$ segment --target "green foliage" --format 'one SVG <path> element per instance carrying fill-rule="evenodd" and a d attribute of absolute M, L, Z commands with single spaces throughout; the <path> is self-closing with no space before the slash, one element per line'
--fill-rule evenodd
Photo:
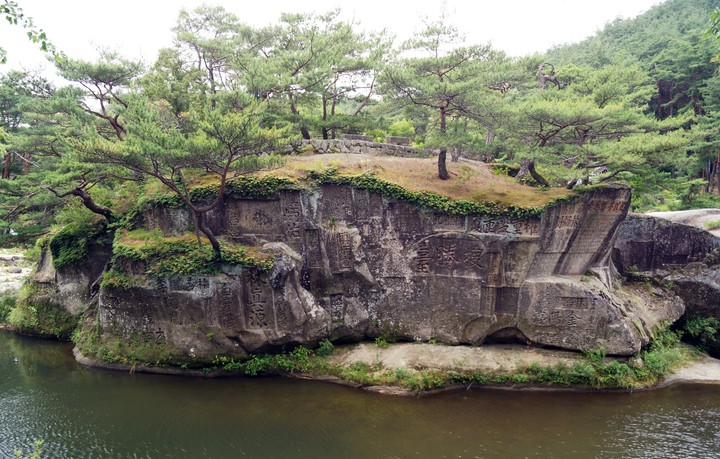
<path fill-rule="evenodd" d="M 220 368 L 225 371 L 237 371 L 243 367 L 242 363 L 235 360 L 234 358 L 225 356 L 217 356 L 213 359 L 212 363 L 216 366 Z"/>
<path fill-rule="evenodd" d="M 285 373 L 306 372 L 323 368 L 322 359 L 332 351 L 332 344 L 328 346 L 321 343 L 321 346 L 316 353 L 304 346 L 298 346 L 291 351 L 274 354 L 252 355 L 244 362 L 236 361 L 234 358 L 225 356 L 216 356 L 212 362 L 215 367 L 223 370 L 232 372 L 242 370 L 245 375 L 252 376 L 271 373 Z"/>
<path fill-rule="evenodd" d="M 270 175 L 260 176 L 242 175 L 237 177 L 229 179 L 226 184 L 226 194 L 239 197 L 253 197 L 262 198 L 270 196 L 280 191 L 293 189 L 298 185 L 293 181 L 287 178 Z M 163 194 L 163 195 L 142 199 L 137 208 L 133 211 L 133 215 L 137 215 L 143 211 L 152 208 L 185 208 L 185 203 L 177 194 Z M 203 203 L 215 198 L 219 192 L 219 185 L 213 184 L 193 187 L 189 189 L 189 196 L 192 202 Z"/>
<path fill-rule="evenodd" d="M 164 237 L 160 231 L 149 231 L 140 229 L 131 231 L 124 230 L 117 235 L 113 246 L 114 259 L 117 265 L 126 260 L 145 263 L 146 268 L 145 273 L 151 276 L 166 277 L 192 275 L 210 275 L 220 273 L 220 265 L 224 263 L 232 265 L 241 265 L 261 271 L 268 271 L 272 269 L 273 261 L 269 256 L 261 254 L 248 247 L 227 242 L 221 243 L 221 254 L 219 260 L 209 244 L 200 245 L 196 237 L 191 233 L 178 237 Z M 129 288 L 133 283 L 126 276 L 120 277 L 113 272 L 103 280 L 123 288 Z"/>
<path fill-rule="evenodd" d="M 26 333 L 42 336 L 55 337 L 63 340 L 68 339 L 77 325 L 78 319 L 70 314 L 59 304 L 55 300 L 53 290 L 36 283 L 28 283 L 23 286 L 18 295 L 15 308 L 11 310 L 7 316 L 7 321 L 19 330 Z"/>
<path fill-rule="evenodd" d="M 685 333 L 684 335 L 690 343 L 707 352 L 716 357 L 720 352 L 720 320 L 714 317 L 697 316 L 685 320 L 682 329 Z"/>
<path fill-rule="evenodd" d="M 463 200 L 456 200 L 427 191 L 411 191 L 401 186 L 386 181 L 371 173 L 365 173 L 358 175 L 343 175 L 338 173 L 336 169 L 331 168 L 321 172 L 311 171 L 308 176 L 320 184 L 335 184 L 350 185 L 389 197 L 414 204 L 426 209 L 430 209 L 453 215 L 507 215 L 519 217 L 537 216 L 543 213 L 546 208 L 554 206 L 563 201 L 576 199 L 577 195 L 572 194 L 554 200 L 542 207 L 528 208 L 511 206 L 506 208 L 500 208 L 495 202 L 479 202 Z M 589 191 L 593 189 L 588 187 L 580 191 Z"/>
<path fill-rule="evenodd" d="M 57 269 L 79 265 L 85 262 L 88 257 L 90 244 L 100 242 L 106 242 L 111 233 L 108 230 L 105 221 L 97 224 L 70 224 L 57 233 L 50 241 L 50 248 L 53 258 L 53 266 Z"/>
<path fill-rule="evenodd" d="M 375 337 L 375 344 L 378 348 L 385 349 L 389 347 L 389 344 L 385 338 L 381 337 L 377 337 L 376 339 Z"/>
<path fill-rule="evenodd" d="M 408 137 L 413 137 L 415 134 L 415 129 L 413 123 L 405 118 L 399 120 L 394 122 L 388 127 L 388 131 L 389 135 L 393 136 Z"/>
<path fill-rule="evenodd" d="M 0 323 L 5 323 L 11 311 L 16 308 L 17 298 L 17 292 L 11 291 L 8 291 L 0 293 Z"/>
<path fill-rule="evenodd" d="M 72 341 L 83 355 L 96 357 L 108 363 L 116 363 L 128 365 L 145 364 L 159 366 L 165 366 L 171 364 L 179 364 L 187 360 L 187 356 L 174 354 L 165 341 L 159 340 L 152 336 L 133 334 L 128 337 L 108 336 L 102 335 L 97 328 L 86 326 L 76 328 L 72 335 Z"/>
<path fill-rule="evenodd" d="M 334 346 L 331 341 L 327 339 L 324 339 L 320 341 L 318 348 L 316 351 L 317 355 L 321 357 L 325 357 L 329 356 L 332 352 L 334 348 Z"/>
<path fill-rule="evenodd" d="M 274 360 L 273 356 L 266 354 L 262 355 L 253 355 L 245 362 L 244 367 L 245 374 L 251 376 L 256 376 L 263 373 L 268 372 L 274 365 Z"/>
<path fill-rule="evenodd" d="M 25 31 L 25 33 L 30 41 L 38 45 L 40 50 L 58 62 L 64 58 L 63 54 L 57 50 L 53 43 L 48 39 L 47 35 L 43 30 L 36 27 L 32 17 L 26 16 L 22 9 L 16 1 L 10 0 L 4 0 L 4 3 L 0 4 L 0 15 L 3 15 L 8 24 L 13 25 L 20 25 Z M 7 64 L 7 55 L 5 49 L 0 48 L 0 64 Z"/>
<path fill-rule="evenodd" d="M 588 349 L 583 351 L 585 357 L 589 360 L 592 365 L 597 365 L 603 364 L 606 356 L 606 351 L 602 347 L 598 349 Z"/>
<path fill-rule="evenodd" d="M 120 270 L 115 268 L 111 268 L 103 273 L 103 278 L 100 284 L 102 288 L 111 288 L 125 290 L 135 286 L 135 282 L 125 273 Z"/>

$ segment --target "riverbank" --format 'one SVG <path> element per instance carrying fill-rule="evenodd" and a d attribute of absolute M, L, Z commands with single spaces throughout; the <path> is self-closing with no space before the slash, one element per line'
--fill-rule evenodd
<path fill-rule="evenodd" d="M 644 385 L 629 378 L 629 371 L 640 372 L 647 364 L 637 357 L 632 360 L 609 358 L 601 354 L 583 354 L 575 352 L 516 345 L 454 346 L 422 343 L 364 343 L 336 346 L 324 356 L 301 352 L 269 356 L 254 356 L 250 361 L 243 363 L 227 360 L 219 361 L 216 366 L 198 370 L 140 364 L 131 365 L 105 361 L 83 355 L 77 348 L 73 351 L 78 362 L 86 366 L 116 371 L 209 377 L 230 377 L 246 375 L 260 375 L 279 376 L 333 383 L 387 395 L 418 396 L 475 387 L 488 387 L 512 390 L 608 391 L 646 390 L 680 383 L 697 383 L 720 384 L 720 361 L 700 353 L 688 346 L 681 346 L 683 359 L 677 362 L 668 377 L 658 378 L 647 377 Z"/>
<path fill-rule="evenodd" d="M 0 249 L 0 294 L 13 291 L 19 290 L 32 270 L 31 263 L 25 257 L 24 251 L 17 249 Z"/>

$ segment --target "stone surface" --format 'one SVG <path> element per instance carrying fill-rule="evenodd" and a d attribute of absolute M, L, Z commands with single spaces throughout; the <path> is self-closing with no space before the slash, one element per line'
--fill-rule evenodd
<path fill-rule="evenodd" d="M 702 229 L 706 229 L 706 225 L 712 222 L 716 222 L 720 220 L 720 209 L 714 208 L 707 208 L 705 209 L 697 209 L 681 211 L 661 212 L 651 212 L 646 214 L 646 215 L 665 219 L 675 223 L 679 223 L 697 227 Z M 715 236 L 720 236 L 720 228 L 713 230 L 707 230 Z"/>
<path fill-rule="evenodd" d="M 110 245 L 90 244 L 88 248 L 89 255 L 87 261 L 80 265 L 62 268 L 57 270 L 53 267 L 52 256 L 49 250 L 43 251 L 40 260 L 29 277 L 29 281 L 40 285 L 54 292 L 52 299 L 53 303 L 57 303 L 72 315 L 79 315 L 86 310 L 91 300 L 97 293 L 102 276 L 112 255 L 112 249 Z"/>
<path fill-rule="evenodd" d="M 708 210 L 667 213 L 660 213 L 661 217 L 649 215 L 630 215 L 619 228 L 618 235 L 613 252 L 613 259 L 621 274 L 630 277 L 645 277 L 662 284 L 672 285 L 685 304 L 688 317 L 699 316 L 713 316 L 720 319 L 720 238 L 698 227 L 703 225 L 695 219 L 702 215 L 712 215 Z M 667 219 L 692 222 L 698 226 L 692 226 Z"/>
<path fill-rule="evenodd" d="M 663 271 L 682 268 L 691 263 L 701 262 L 713 264 L 720 249 L 720 239 L 700 228 L 678 223 L 674 223 L 666 219 L 645 215 L 631 214 L 623 223 L 618 230 L 617 240 L 613 252 L 613 260 L 618 269 L 622 272 L 631 271 L 648 272 Z"/>
<path fill-rule="evenodd" d="M 321 154 L 334 153 L 357 154 L 378 154 L 405 157 L 409 157 L 430 156 L 432 154 L 422 149 L 415 148 L 410 145 L 410 139 L 404 137 L 398 139 L 406 139 L 401 143 L 396 143 L 392 142 L 384 143 L 373 142 L 372 139 L 365 136 L 356 136 L 344 137 L 340 139 L 331 139 L 327 140 L 319 139 L 302 140 L 294 142 L 288 145 L 287 150 L 290 153 L 302 153 L 306 148 L 310 147 L 317 153 Z"/>
<path fill-rule="evenodd" d="M 275 267 L 270 274 L 235 266 L 216 276 L 189 276 L 167 279 L 149 278 L 131 289 L 102 288 L 96 319 L 106 336 L 158 342 L 188 356 L 207 359 L 224 352 L 243 357 L 248 353 L 271 351 L 298 344 L 314 345 L 323 338 L 350 341 L 384 336 L 413 341 L 435 340 L 449 344 L 479 344 L 487 342 L 516 342 L 576 350 L 603 347 L 611 354 L 628 355 L 636 353 L 660 320 L 676 320 L 684 310 L 677 297 L 654 298 L 632 289 L 620 289 L 609 259 L 617 228 L 626 216 L 631 191 L 619 185 L 599 188 L 557 205 L 538 217 L 455 216 L 431 212 L 354 187 L 324 186 L 315 190 L 282 192 L 266 199 L 229 199 L 224 212 L 208 220 L 223 237 L 263 247 L 275 255 Z M 184 232 L 190 223 L 177 212 L 154 211 L 144 219 L 148 225 L 172 235 Z M 124 268 L 142 277 L 143 267 L 129 264 Z"/>

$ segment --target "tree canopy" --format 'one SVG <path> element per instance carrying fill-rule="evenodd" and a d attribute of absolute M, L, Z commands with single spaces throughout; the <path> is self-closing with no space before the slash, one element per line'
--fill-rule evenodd
<path fill-rule="evenodd" d="M 206 220 L 207 213 L 223 205 L 224 186 L 249 157 L 284 151 L 283 145 L 301 138 L 333 139 L 343 134 L 364 134 L 380 140 L 391 134 L 410 137 L 413 145 L 438 154 L 438 179 L 452 179 L 445 166 L 446 153 L 501 166 L 528 184 L 545 187 L 621 181 L 634 187 L 634 209 L 677 209 L 713 204 L 720 191 L 720 139 L 720 83 L 717 71 L 719 6 L 715 0 L 668 0 L 635 19 L 615 21 L 581 43 L 554 48 L 541 55 L 512 58 L 486 44 L 468 44 L 444 11 L 434 18 L 426 18 L 414 38 L 396 45 L 387 31 L 368 32 L 355 22 L 342 20 L 339 9 L 320 14 L 283 14 L 272 26 L 252 27 L 224 8 L 205 6 L 181 12 L 173 30 L 174 46 L 161 50 L 156 61 L 146 66 L 105 50 L 94 61 L 65 57 L 56 66 L 65 83 L 56 85 L 29 71 L 9 71 L 0 76 L 0 151 L 3 157 L 0 190 L 0 239 L 16 243 L 33 240 L 52 226 L 79 220 L 98 220 L 113 225 L 150 189 L 158 186 L 175 195 L 191 210 L 197 233 L 206 236 L 218 254 L 221 248 Z M 6 1 L 0 8 L 10 21 L 25 26 L 44 51 L 55 52 L 43 33 L 28 22 L 15 2 Z M 198 174 L 214 177 L 219 185 L 216 195 L 197 201 L 189 191 Z"/>

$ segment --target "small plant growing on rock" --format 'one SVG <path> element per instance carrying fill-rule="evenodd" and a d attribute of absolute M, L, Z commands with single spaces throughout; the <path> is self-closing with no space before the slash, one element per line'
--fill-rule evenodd
<path fill-rule="evenodd" d="M 334 346 L 331 341 L 327 339 L 323 339 L 319 344 L 316 354 L 321 357 L 325 357 L 329 356 L 332 352 L 334 348 Z"/>

